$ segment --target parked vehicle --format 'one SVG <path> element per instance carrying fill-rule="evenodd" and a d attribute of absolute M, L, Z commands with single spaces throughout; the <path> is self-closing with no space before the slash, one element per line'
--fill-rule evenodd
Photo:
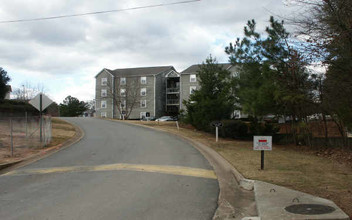
<path fill-rule="evenodd" d="M 178 120 L 174 117 L 170 116 L 163 116 L 155 120 L 158 121 L 174 121 Z"/>
<path fill-rule="evenodd" d="M 154 117 L 144 117 L 140 120 L 145 121 L 154 121 L 157 119 Z"/>

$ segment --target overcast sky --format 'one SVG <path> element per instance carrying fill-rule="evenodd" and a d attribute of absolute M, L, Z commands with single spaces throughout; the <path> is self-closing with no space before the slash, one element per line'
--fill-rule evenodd
<path fill-rule="evenodd" d="M 104 68 L 112 69 L 132 67 L 170 65 L 181 71 L 193 64 L 202 63 L 210 53 L 221 62 L 228 62 L 228 57 L 224 52 L 224 48 L 238 37 L 242 36 L 244 26 L 248 19 L 256 19 L 259 29 L 263 30 L 264 26 L 268 25 L 269 16 L 273 14 L 283 16 L 293 13 L 294 8 L 289 5 L 286 0 L 202 0 L 193 3 L 118 12 L 105 14 L 50 20 L 16 23 L 0 23 L 0 42 L 1 53 L 0 58 L 0 67 L 4 68 L 12 79 L 10 83 L 15 90 L 28 82 L 34 86 L 38 84 L 43 84 L 49 96 L 55 101 L 59 103 L 68 95 L 84 100 L 94 99 L 95 85 L 95 75 Z M 25 19 L 129 8 L 182 1 L 182 0 L 56 0 L 2 0 L 0 7 L 0 21 Z"/>

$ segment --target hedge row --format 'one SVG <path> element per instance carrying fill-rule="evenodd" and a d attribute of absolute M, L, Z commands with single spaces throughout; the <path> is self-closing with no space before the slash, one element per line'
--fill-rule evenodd
<path fill-rule="evenodd" d="M 278 128 L 275 124 L 269 123 L 264 123 L 246 122 L 239 120 L 222 120 L 222 127 L 219 127 L 219 136 L 225 138 L 230 138 L 244 140 L 252 140 L 254 135 L 264 135 L 273 136 L 273 142 L 279 143 L 281 140 L 284 137 L 278 134 Z M 209 127 L 208 131 L 211 132 L 215 132 L 215 127 L 209 125 Z"/>

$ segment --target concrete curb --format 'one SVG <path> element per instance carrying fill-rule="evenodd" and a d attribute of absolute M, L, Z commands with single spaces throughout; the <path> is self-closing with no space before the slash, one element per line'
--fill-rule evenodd
<path fill-rule="evenodd" d="M 0 175 L 6 173 L 10 171 L 30 164 L 45 158 L 55 153 L 65 149 L 78 142 L 82 139 L 85 135 L 84 131 L 78 126 L 71 122 L 67 122 L 74 126 L 76 133 L 73 137 L 60 144 L 53 146 L 38 153 L 29 157 L 13 162 L 4 164 L 0 164 Z M 65 119 L 60 119 L 63 120 Z"/>
<path fill-rule="evenodd" d="M 14 165 L 19 163 L 23 161 L 24 160 L 17 160 L 19 161 L 15 161 L 13 162 L 0 164 L 0 170 L 1 170 Z"/>

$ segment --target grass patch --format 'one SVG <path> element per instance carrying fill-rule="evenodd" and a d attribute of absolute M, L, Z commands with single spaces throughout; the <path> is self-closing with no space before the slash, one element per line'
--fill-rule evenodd
<path fill-rule="evenodd" d="M 42 151 L 55 146 L 61 144 L 70 139 L 76 134 L 75 127 L 67 122 L 63 120 L 56 118 L 52 118 L 52 139 L 49 145 L 45 146 L 44 148 L 39 146 L 39 140 L 33 140 L 25 141 L 24 136 L 19 139 L 26 142 L 21 147 L 15 146 L 14 150 L 14 154 L 15 155 L 11 156 L 11 151 L 9 146 L 3 146 L 2 148 L 0 143 L 0 164 L 4 163 L 8 163 L 16 161 L 36 155 Z"/>
<path fill-rule="evenodd" d="M 76 134 L 75 127 L 69 123 L 63 120 L 57 118 L 53 118 L 52 121 L 52 139 L 49 145 L 47 146 L 49 147 L 57 145 L 63 143 L 71 138 Z"/>
<path fill-rule="evenodd" d="M 340 161 L 315 155 L 314 151 L 301 150 L 295 146 L 291 146 L 273 145 L 273 150 L 265 153 L 265 170 L 260 170 L 260 151 L 254 151 L 253 146 L 251 141 L 241 141 L 229 139 L 219 139 L 218 143 L 215 142 L 215 136 L 207 133 L 198 131 L 189 126 L 181 125 L 180 130 L 177 130 L 175 122 L 151 122 L 129 121 L 127 123 L 141 124 L 189 137 L 202 143 L 214 149 L 236 167 L 246 178 L 260 180 L 287 187 L 314 195 L 332 200 L 350 216 L 352 216 L 352 167 L 349 165 Z"/>

